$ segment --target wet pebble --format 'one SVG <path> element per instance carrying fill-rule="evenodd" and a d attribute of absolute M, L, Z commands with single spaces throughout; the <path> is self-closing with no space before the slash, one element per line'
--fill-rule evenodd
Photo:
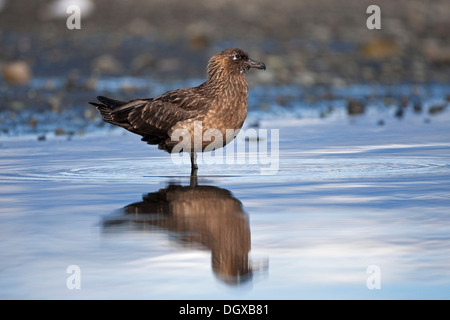
<path fill-rule="evenodd" d="M 31 69 L 28 63 L 24 61 L 15 61 L 5 64 L 2 68 L 2 76 L 5 82 L 11 85 L 23 85 L 29 83 L 32 77 Z"/>
<path fill-rule="evenodd" d="M 104 54 L 95 59 L 94 60 L 92 64 L 92 68 L 94 72 L 102 74 L 110 74 L 119 73 L 122 69 L 122 67 L 120 61 L 110 54 Z"/>
<path fill-rule="evenodd" d="M 422 108 L 421 104 L 417 103 L 415 105 L 414 103 L 413 110 L 415 113 L 420 113 L 422 112 Z"/>
<path fill-rule="evenodd" d="M 61 111 L 62 103 L 62 95 L 58 94 L 54 95 L 53 95 L 47 98 L 47 102 L 52 112 L 57 112 Z"/>
<path fill-rule="evenodd" d="M 38 124 L 38 120 L 34 117 L 30 117 L 28 123 L 29 126 L 35 128 L 36 128 Z"/>
<path fill-rule="evenodd" d="M 364 104 L 358 101 L 351 99 L 349 99 L 347 105 L 347 113 L 350 115 L 355 115 L 362 114 L 365 112 L 365 108 Z"/>
<path fill-rule="evenodd" d="M 440 113 L 446 109 L 447 105 L 437 105 L 433 106 L 430 106 L 429 111 L 428 109 L 428 113 L 431 115 L 434 115 Z"/>
<path fill-rule="evenodd" d="M 64 129 L 60 128 L 56 128 L 54 131 L 55 135 L 60 136 L 60 135 L 64 135 L 66 132 Z"/>
<path fill-rule="evenodd" d="M 403 108 L 400 106 L 399 106 L 396 111 L 395 113 L 395 117 L 398 118 L 403 118 L 404 114 L 404 108 Z"/>
<path fill-rule="evenodd" d="M 84 88 L 87 90 L 95 90 L 97 86 L 98 81 L 97 77 L 92 76 L 88 78 L 84 84 Z"/>
<path fill-rule="evenodd" d="M 391 39 L 381 38 L 373 38 L 375 39 L 370 39 L 362 46 L 361 50 L 363 54 L 366 58 L 375 59 L 384 59 L 393 57 L 397 56 L 401 53 L 401 49 L 399 45 L 395 41 Z"/>

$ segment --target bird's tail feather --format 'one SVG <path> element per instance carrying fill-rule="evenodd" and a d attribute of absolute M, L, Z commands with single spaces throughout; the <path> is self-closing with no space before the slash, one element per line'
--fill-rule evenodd
<path fill-rule="evenodd" d="M 115 124 L 116 121 L 113 118 L 111 113 L 114 109 L 123 105 L 127 103 L 127 102 L 122 101 L 109 98 L 102 96 L 98 96 L 97 99 L 102 103 L 93 102 L 89 102 L 89 103 L 97 108 L 101 114 L 104 121 Z"/>
<path fill-rule="evenodd" d="M 135 100 L 128 102 L 113 99 L 102 96 L 98 96 L 97 99 L 102 103 L 92 102 L 88 102 L 97 108 L 101 114 L 102 118 L 104 121 L 115 125 L 120 126 L 128 130 L 132 129 L 129 122 L 128 118 L 129 112 L 136 108 L 145 105 L 142 101 Z"/>
<path fill-rule="evenodd" d="M 97 99 L 105 105 L 112 109 L 125 105 L 127 102 L 109 98 L 107 97 L 102 96 L 98 96 Z"/>

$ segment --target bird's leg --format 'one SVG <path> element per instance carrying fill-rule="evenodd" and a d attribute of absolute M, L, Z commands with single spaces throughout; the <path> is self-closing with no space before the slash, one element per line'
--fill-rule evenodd
<path fill-rule="evenodd" d="M 197 161 L 196 163 L 197 157 L 197 156 L 196 152 L 192 151 L 191 154 L 191 167 L 192 171 L 197 170 L 198 168 Z"/>
<path fill-rule="evenodd" d="M 195 172 L 198 168 L 198 166 L 196 160 L 197 160 L 197 156 L 196 152 L 192 151 L 191 154 L 191 167 L 193 171 L 195 168 Z"/>
<path fill-rule="evenodd" d="M 197 157 L 197 156 L 195 152 L 191 152 L 191 170 L 190 185 L 192 186 L 196 186 L 197 184 L 197 176 L 198 166 L 196 161 Z"/>

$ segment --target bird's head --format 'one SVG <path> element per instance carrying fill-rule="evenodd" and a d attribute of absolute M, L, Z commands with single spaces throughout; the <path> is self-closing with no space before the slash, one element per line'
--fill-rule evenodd
<path fill-rule="evenodd" d="M 265 70 L 266 68 L 265 63 L 256 61 L 250 58 L 246 52 L 238 48 L 230 48 L 218 53 L 212 57 L 209 61 L 208 66 L 208 75 L 210 79 L 216 76 L 244 75 L 250 68 L 253 68 Z"/>

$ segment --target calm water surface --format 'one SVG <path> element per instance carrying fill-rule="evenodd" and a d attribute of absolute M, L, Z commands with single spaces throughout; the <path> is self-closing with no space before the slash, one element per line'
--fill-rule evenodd
<path fill-rule="evenodd" d="M 46 141 L 37 141 L 35 137 L 1 138 L 0 143 L 0 298 L 89 299 L 97 298 L 130 299 L 333 299 L 450 298 L 450 118 L 448 110 L 429 122 L 412 115 L 400 120 L 392 118 L 380 127 L 370 114 L 350 119 L 345 117 L 263 120 L 260 128 L 279 129 L 279 169 L 275 174 L 260 174 L 264 164 L 222 165 L 200 164 L 198 186 L 190 186 L 189 165 L 174 165 L 170 156 L 140 142 L 137 136 L 116 131 L 68 137 L 48 137 Z M 69 289 L 67 267 L 78 266 L 80 289 Z"/>

